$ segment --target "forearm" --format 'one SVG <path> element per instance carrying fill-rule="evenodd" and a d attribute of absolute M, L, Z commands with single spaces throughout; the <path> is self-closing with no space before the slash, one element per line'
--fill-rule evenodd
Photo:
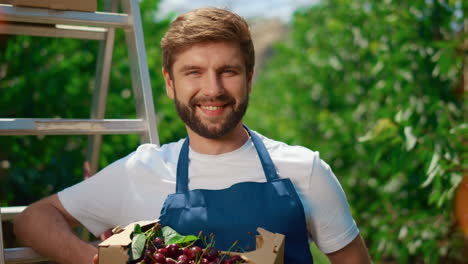
<path fill-rule="evenodd" d="M 359 234 L 353 241 L 343 248 L 335 252 L 327 254 L 328 257 L 333 264 L 339 264 L 343 263 L 350 264 L 370 264 L 371 260 L 364 242 L 361 236 Z"/>
<path fill-rule="evenodd" d="M 40 254 L 60 263 L 92 263 L 93 256 L 97 253 L 97 249 L 93 246 L 81 240 L 72 232 L 71 228 L 62 214 L 52 205 L 38 203 L 30 206 L 21 214 L 15 220 L 14 230 L 16 235 L 25 245 L 30 247 Z"/>

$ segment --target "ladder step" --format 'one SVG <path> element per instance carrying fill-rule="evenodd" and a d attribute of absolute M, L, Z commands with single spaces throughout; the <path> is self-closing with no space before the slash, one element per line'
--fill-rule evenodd
<path fill-rule="evenodd" d="M 146 132 L 146 122 L 141 119 L 51 119 L 15 118 L 0 118 L 0 135 L 85 135 L 108 134 L 141 134 Z"/>
<path fill-rule="evenodd" d="M 27 207 L 25 206 L 13 206 L 11 207 L 1 207 L 0 209 L 1 217 L 2 221 L 8 221 L 13 220 L 15 216 L 21 213 Z"/>
<path fill-rule="evenodd" d="M 86 27 L 71 26 L 59 25 L 46 26 L 15 23 L 12 23 L 7 26 L 0 27 L 0 34 L 21 35 L 39 36 L 46 37 L 76 38 L 79 39 L 104 40 L 106 35 L 107 30 L 106 28 Z"/>
<path fill-rule="evenodd" d="M 42 256 L 29 247 L 19 247 L 17 248 L 6 248 L 4 249 L 5 259 L 5 264 L 28 263 L 43 261 L 47 260 L 47 258 Z M 103 241 L 97 240 L 95 241 L 88 242 L 88 243 L 96 247 Z"/>
<path fill-rule="evenodd" d="M 65 11 L 39 8 L 17 7 L 12 5 L 0 4 L 0 12 L 3 21 L 50 24 L 64 24 L 84 26 L 107 27 L 116 27 L 123 28 L 131 26 L 127 14 L 116 13 L 96 12 Z"/>
<path fill-rule="evenodd" d="M 47 260 L 47 258 L 42 256 L 37 253 L 32 249 L 27 247 L 21 247 L 19 248 L 6 248 L 4 249 L 5 259 L 5 263 L 7 264 L 20 263 L 27 263 L 43 261 Z"/>

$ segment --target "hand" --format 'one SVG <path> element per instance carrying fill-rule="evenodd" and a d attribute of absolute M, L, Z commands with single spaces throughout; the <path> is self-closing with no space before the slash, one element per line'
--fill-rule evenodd
<path fill-rule="evenodd" d="M 93 264 L 98 264 L 99 260 L 98 262 L 98 254 L 96 254 L 93 258 Z"/>
<path fill-rule="evenodd" d="M 83 173 L 84 179 L 90 178 L 92 176 L 91 171 L 91 167 L 89 161 L 85 161 L 83 165 Z"/>

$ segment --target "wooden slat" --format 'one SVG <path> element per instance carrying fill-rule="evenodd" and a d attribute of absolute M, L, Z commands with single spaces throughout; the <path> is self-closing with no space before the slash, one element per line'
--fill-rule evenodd
<path fill-rule="evenodd" d="M 116 27 L 125 28 L 130 26 L 129 20 L 127 14 L 116 13 L 94 12 L 67 11 L 47 9 L 38 8 L 18 7 L 4 4 L 0 4 L 0 13 L 3 21 L 51 24 L 64 24 L 85 26 L 106 27 Z"/>
<path fill-rule="evenodd" d="M 0 27 L 0 34 L 19 35 L 25 35 L 47 37 L 72 38 L 79 39 L 102 40 L 105 38 L 105 34 L 107 29 L 101 28 L 95 28 L 95 27 L 86 29 L 85 27 L 79 28 L 58 28 L 54 26 L 34 25 L 15 23 L 8 23 Z"/>
<path fill-rule="evenodd" d="M 27 263 L 31 263 L 48 260 L 48 258 L 42 256 L 36 252 L 31 248 L 27 247 L 20 247 L 16 248 L 8 248 L 4 249 L 5 257 L 5 264 Z M 87 242 L 90 244 L 96 247 L 103 241 L 96 240 L 98 241 Z"/>
<path fill-rule="evenodd" d="M 2 217 L 2 221 L 8 221 L 13 220 L 15 216 L 21 213 L 26 207 L 27 206 L 15 206 L 13 207 L 2 207 L 0 208 Z"/>
<path fill-rule="evenodd" d="M 5 263 L 7 264 L 20 263 L 30 263 L 42 261 L 46 260 L 48 259 L 44 257 L 35 252 L 33 249 L 26 247 L 22 247 L 20 248 L 8 248 L 4 249 L 5 257 Z"/>
<path fill-rule="evenodd" d="M 0 118 L 0 135 L 82 135 L 105 134 L 140 134 L 145 132 L 145 125 L 147 123 L 140 119 L 38 119 L 20 118 L 16 119 Z"/>

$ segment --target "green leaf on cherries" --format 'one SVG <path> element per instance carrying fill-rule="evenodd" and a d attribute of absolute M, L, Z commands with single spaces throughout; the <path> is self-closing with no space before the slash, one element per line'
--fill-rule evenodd
<path fill-rule="evenodd" d="M 142 233 L 142 229 L 140 225 L 139 224 L 135 224 L 134 229 L 132 234 L 136 235 L 137 234 Z"/>
<path fill-rule="evenodd" d="M 162 232 L 163 238 L 167 245 L 172 244 L 183 244 L 192 242 L 198 240 L 198 237 L 193 235 L 184 236 L 178 233 L 173 229 L 168 226 L 164 226 L 163 228 L 162 226 Z"/>
<path fill-rule="evenodd" d="M 142 234 L 140 229 L 140 233 L 135 233 L 132 239 L 130 255 L 130 260 L 135 260 L 141 257 L 142 254 L 145 246 L 146 238 L 143 232 Z"/>

